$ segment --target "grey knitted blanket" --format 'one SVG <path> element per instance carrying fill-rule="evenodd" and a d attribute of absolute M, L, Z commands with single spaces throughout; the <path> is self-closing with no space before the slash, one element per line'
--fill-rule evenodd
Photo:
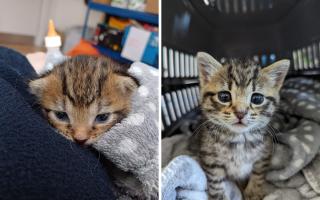
<path fill-rule="evenodd" d="M 118 199 L 158 199 L 158 144 L 159 140 L 158 131 L 158 76 L 158 70 L 155 69 L 142 63 L 133 63 L 128 72 L 139 80 L 140 86 L 137 91 L 133 96 L 132 101 L 132 110 L 129 116 L 114 126 L 94 143 L 93 147 L 100 152 L 115 165 L 116 169 L 111 169 L 114 180 L 117 187 Z"/>
<path fill-rule="evenodd" d="M 272 159 L 272 170 L 267 174 L 266 178 L 269 184 L 265 185 L 269 195 L 263 199 L 268 200 L 313 200 L 320 199 L 320 154 L 319 150 L 320 144 L 320 82 L 311 79 L 301 78 L 294 78 L 286 81 L 281 92 L 281 104 L 278 111 L 272 120 L 271 124 L 276 134 L 277 143 L 274 144 L 274 151 Z M 163 139 L 162 143 L 163 147 L 162 154 L 163 166 L 165 170 L 170 170 L 170 160 L 179 155 L 192 155 L 188 148 L 189 139 L 193 132 L 184 128 L 184 134 Z M 231 200 L 242 199 L 235 186 L 231 184 L 228 192 Z M 173 194 L 165 200 L 177 199 L 178 195 L 170 192 L 170 188 L 163 184 L 162 189 L 162 194 L 167 193 Z M 186 122 L 188 127 L 198 120 Z M 163 173 L 162 178 L 168 179 L 176 177 L 169 177 Z M 196 173 L 202 173 L 200 168 Z M 178 188 L 185 188 L 181 184 Z M 195 199 L 190 195 L 190 200 Z M 195 186 L 200 180 L 196 180 Z M 188 187 L 189 191 L 194 189 Z M 190 173 L 185 176 L 191 176 Z M 205 197 L 198 200 L 206 199 Z"/>

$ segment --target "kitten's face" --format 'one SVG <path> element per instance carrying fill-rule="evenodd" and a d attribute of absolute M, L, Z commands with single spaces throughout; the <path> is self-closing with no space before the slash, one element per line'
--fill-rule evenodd
<path fill-rule="evenodd" d="M 101 135 L 126 116 L 130 110 L 131 100 L 131 96 L 138 86 L 138 82 L 132 77 L 127 74 L 126 69 L 110 60 L 103 58 L 88 57 L 80 56 L 71 59 L 55 67 L 52 71 L 40 78 L 30 82 L 31 91 L 36 95 L 51 125 L 67 138 L 76 142 L 87 145 L 92 143 Z"/>
<path fill-rule="evenodd" d="M 223 66 L 211 56 L 205 53 L 198 53 L 198 60 L 200 71 L 200 79 L 202 99 L 202 109 L 207 118 L 215 124 L 222 126 L 228 129 L 232 132 L 241 134 L 254 129 L 260 129 L 266 126 L 269 122 L 279 100 L 279 91 L 282 85 L 290 64 L 288 60 L 282 60 L 262 69 L 251 62 L 232 61 L 232 62 Z"/>

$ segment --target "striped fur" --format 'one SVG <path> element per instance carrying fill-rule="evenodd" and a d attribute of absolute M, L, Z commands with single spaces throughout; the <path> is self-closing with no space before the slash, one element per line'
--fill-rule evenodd
<path fill-rule="evenodd" d="M 111 60 L 106 58 L 102 58 L 85 56 L 79 56 L 70 59 L 61 64 L 55 66 L 53 70 L 35 80 L 32 80 L 29 84 L 32 93 L 36 95 L 41 105 L 48 120 L 52 126 L 59 130 L 60 133 L 67 138 L 74 141 L 80 141 L 85 144 L 90 144 L 99 137 L 103 133 L 110 129 L 114 124 L 118 122 L 126 116 L 130 110 L 130 98 L 132 94 L 136 89 L 139 83 L 135 78 L 130 76 L 127 72 L 127 68 L 118 64 Z M 61 120 L 54 114 L 58 111 L 67 114 L 69 120 Z M 104 114 L 108 116 L 106 121 L 97 121 L 97 115 Z"/>
<path fill-rule="evenodd" d="M 208 181 L 208 191 L 209 199 L 219 199 L 223 200 L 228 199 L 225 193 L 225 180 L 232 181 L 238 185 L 242 190 L 246 199 L 253 200 L 257 200 L 262 199 L 265 194 L 261 187 L 264 180 L 264 173 L 268 166 L 272 148 L 272 140 L 269 136 L 271 131 L 267 126 L 279 102 L 279 90 L 281 87 L 289 66 L 289 62 L 285 60 L 278 62 L 263 69 L 251 61 L 232 60 L 232 61 L 223 65 L 221 64 L 208 54 L 204 53 L 198 53 L 198 62 L 199 66 L 203 116 L 205 120 L 201 127 L 200 136 L 199 159 L 201 164 L 207 175 Z M 251 99 L 252 95 L 257 93 L 263 95 L 263 102 L 259 105 L 252 103 Z M 231 96 L 231 100 L 225 103 L 219 99 L 219 93 L 223 91 L 228 92 Z"/>

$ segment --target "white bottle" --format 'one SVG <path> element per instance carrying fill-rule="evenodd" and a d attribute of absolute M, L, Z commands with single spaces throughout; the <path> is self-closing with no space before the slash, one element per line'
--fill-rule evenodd
<path fill-rule="evenodd" d="M 45 45 L 47 49 L 46 58 L 44 67 L 42 71 L 42 73 L 44 73 L 53 69 L 54 65 L 58 64 L 64 61 L 66 58 L 62 53 L 60 50 L 61 44 L 61 38 L 57 33 L 55 30 L 54 24 L 52 20 L 49 20 L 48 31 L 48 33 L 46 37 L 45 38 Z"/>

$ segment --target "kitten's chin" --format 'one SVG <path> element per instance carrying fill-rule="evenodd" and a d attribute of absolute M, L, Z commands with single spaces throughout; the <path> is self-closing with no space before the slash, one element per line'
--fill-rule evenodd
<path fill-rule="evenodd" d="M 237 123 L 233 124 L 232 124 L 227 127 L 233 132 L 241 134 L 246 132 L 250 131 L 251 127 L 245 124 Z"/>
<path fill-rule="evenodd" d="M 77 140 L 70 135 L 60 130 L 56 130 L 57 134 L 58 133 L 64 137 L 68 140 L 69 140 L 82 146 L 87 147 L 85 146 L 90 146 L 98 140 L 102 134 L 97 137 L 88 138 L 86 141 L 82 142 L 81 143 L 77 142 Z"/>
<path fill-rule="evenodd" d="M 98 140 L 98 136 L 97 138 L 90 138 L 86 141 L 85 145 L 90 146 Z"/>

